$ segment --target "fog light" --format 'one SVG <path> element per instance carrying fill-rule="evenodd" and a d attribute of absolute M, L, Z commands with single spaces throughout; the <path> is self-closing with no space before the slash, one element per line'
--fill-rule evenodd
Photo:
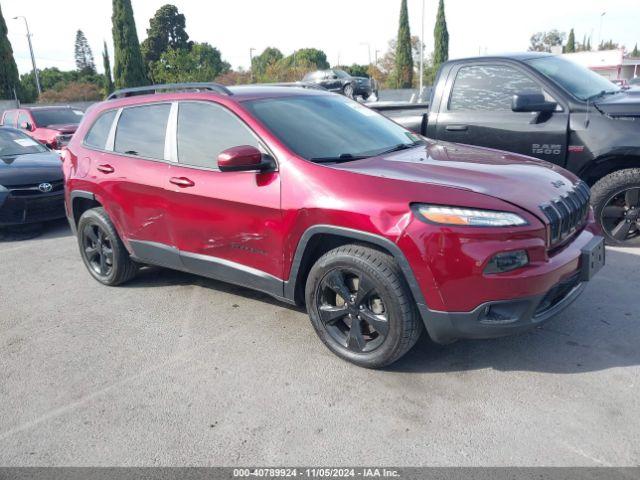
<path fill-rule="evenodd" d="M 499 253 L 490 260 L 483 273 L 490 274 L 501 273 L 510 271 L 526 266 L 529 262 L 528 253 L 524 250 L 520 250 L 516 251 Z"/>

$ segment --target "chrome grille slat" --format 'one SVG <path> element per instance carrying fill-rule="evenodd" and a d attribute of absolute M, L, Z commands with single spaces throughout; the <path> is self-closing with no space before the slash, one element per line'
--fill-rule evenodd
<path fill-rule="evenodd" d="M 551 247 L 560 244 L 582 226 L 585 222 L 589 210 L 590 192 L 589 188 L 584 182 L 580 181 L 570 192 L 546 204 L 540 206 L 541 210 L 549 222 L 549 242 Z"/>

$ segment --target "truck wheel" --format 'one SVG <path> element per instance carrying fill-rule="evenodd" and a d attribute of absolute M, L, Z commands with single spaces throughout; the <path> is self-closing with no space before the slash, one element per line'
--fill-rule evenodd
<path fill-rule="evenodd" d="M 310 270 L 306 285 L 306 305 L 313 325 L 319 337 L 331 351 L 340 357 L 357 365 L 368 368 L 379 368 L 393 363 L 410 350 L 418 339 L 423 328 L 407 285 L 394 260 L 389 256 L 377 250 L 360 245 L 350 244 L 331 250 L 321 257 Z"/>
<path fill-rule="evenodd" d="M 640 246 L 640 169 L 636 168 L 616 171 L 600 179 L 592 188 L 592 202 L 597 221 L 602 225 L 607 244 L 621 246 Z"/>
<path fill-rule="evenodd" d="M 83 213 L 78 223 L 78 240 L 81 256 L 89 272 L 96 280 L 105 285 L 114 286 L 121 284 L 133 278 L 137 272 L 137 264 L 131 260 L 128 252 L 119 237 L 112 223 L 102 207 L 90 209 Z"/>

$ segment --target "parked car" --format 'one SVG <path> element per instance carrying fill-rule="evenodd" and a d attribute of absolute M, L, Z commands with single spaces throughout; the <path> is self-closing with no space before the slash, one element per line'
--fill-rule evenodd
<path fill-rule="evenodd" d="M 143 95 L 160 89 L 151 87 L 120 91 L 88 112 L 64 153 L 67 215 L 78 240 L 80 254 L 91 276 L 105 285 L 118 285 L 134 278 L 139 264 L 153 264 L 259 289 L 285 302 L 305 304 L 316 332 L 329 349 L 342 358 L 365 367 L 383 367 L 402 357 L 416 342 L 424 325 L 434 342 L 447 343 L 459 338 L 491 338 L 529 330 L 552 317 L 575 299 L 604 262 L 604 243 L 589 206 L 589 188 L 574 175 L 546 162 L 493 150 L 425 140 L 355 101 L 318 90 L 281 87 L 224 87 L 212 84 L 209 91 L 186 91 L 189 85 L 175 85 L 176 92 Z"/>
<path fill-rule="evenodd" d="M 340 93 L 349 98 L 353 98 L 360 96 L 366 101 L 374 92 L 371 79 L 366 77 L 355 77 L 340 69 L 329 69 L 312 72 L 305 75 L 302 82 L 319 85 L 328 91 Z"/>
<path fill-rule="evenodd" d="M 68 144 L 71 137 L 76 130 L 84 112 L 80 110 L 68 107 L 31 107 L 27 108 L 12 109 L 4 112 L 2 120 L 2 125 L 21 129 L 29 135 L 50 148 L 55 150 L 59 150 Z"/>
<path fill-rule="evenodd" d="M 599 75 L 560 56 L 529 52 L 507 56 L 471 58 L 446 62 L 439 70 L 429 105 L 386 105 L 383 113 L 405 126 L 430 138 L 499 149 L 535 157 L 548 161 L 572 171 L 593 188 L 592 200 L 597 220 L 602 225 L 609 245 L 640 246 L 640 95 L 632 89 L 624 91 Z M 566 216 L 561 209 L 558 214 Z"/>
<path fill-rule="evenodd" d="M 2 127 L 0 131 L 0 226 L 4 227 L 49 221 L 65 217 L 62 167 L 59 155 L 34 140 L 17 129 Z"/>

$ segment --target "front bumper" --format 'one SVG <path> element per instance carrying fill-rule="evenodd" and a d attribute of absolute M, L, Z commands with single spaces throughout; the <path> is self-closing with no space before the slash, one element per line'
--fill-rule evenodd
<path fill-rule="evenodd" d="M 528 331 L 550 319 L 562 311 L 580 296 L 589 280 L 604 264 L 604 243 L 602 237 L 594 236 L 590 242 L 583 247 L 578 269 L 564 277 L 547 291 L 536 295 L 505 300 L 485 302 L 469 312 L 446 312 L 429 310 L 426 305 L 417 305 L 429 334 L 433 341 L 444 344 L 460 339 L 484 339 L 501 337 Z"/>
<path fill-rule="evenodd" d="M 5 195 L 4 199 L 0 198 L 0 226 L 9 226 L 36 223 L 59 219 L 65 217 L 64 201 L 64 191 L 58 191 L 47 194 L 41 194 L 30 196 L 21 196 Z"/>

